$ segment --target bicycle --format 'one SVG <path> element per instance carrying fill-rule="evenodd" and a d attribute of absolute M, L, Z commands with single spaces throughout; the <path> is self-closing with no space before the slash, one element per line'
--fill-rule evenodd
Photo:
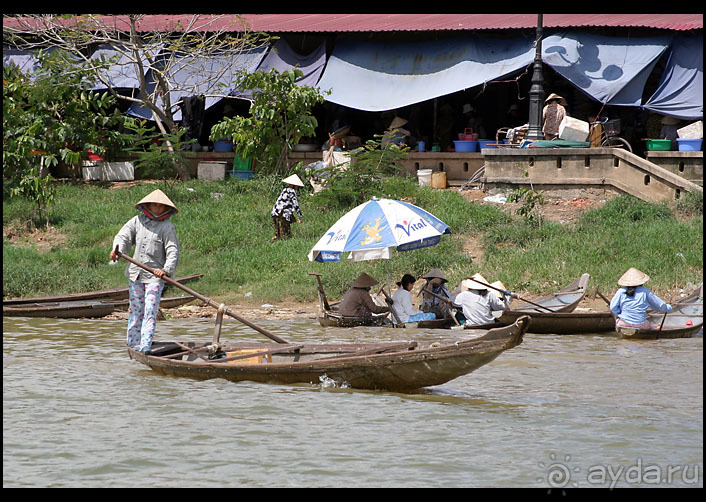
<path fill-rule="evenodd" d="M 589 134 L 589 138 L 591 138 L 596 130 L 600 127 L 600 147 L 617 148 L 622 148 L 632 153 L 632 148 L 629 142 L 618 135 L 620 132 L 620 119 L 615 119 L 609 120 L 607 116 L 602 118 L 597 118 L 596 122 L 590 122 Z"/>

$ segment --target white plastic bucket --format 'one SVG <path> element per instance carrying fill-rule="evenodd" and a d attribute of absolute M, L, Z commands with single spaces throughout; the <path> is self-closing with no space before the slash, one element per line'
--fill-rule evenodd
<path fill-rule="evenodd" d="M 427 186 L 431 185 L 431 181 L 432 169 L 421 169 L 417 171 L 419 186 Z"/>

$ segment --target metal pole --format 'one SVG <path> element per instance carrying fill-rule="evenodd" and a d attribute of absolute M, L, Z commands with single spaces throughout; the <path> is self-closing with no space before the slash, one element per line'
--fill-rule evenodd
<path fill-rule="evenodd" d="M 544 98 L 542 67 L 542 32 L 543 14 L 538 14 L 535 46 L 536 48 L 533 69 L 533 74 L 531 80 L 531 87 L 529 93 L 529 127 L 527 135 L 527 139 L 536 140 L 544 139 L 544 135 L 542 131 L 542 114 Z"/>

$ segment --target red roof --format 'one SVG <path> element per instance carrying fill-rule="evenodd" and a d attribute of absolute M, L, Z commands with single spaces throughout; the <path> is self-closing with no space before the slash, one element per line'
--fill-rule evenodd
<path fill-rule="evenodd" d="M 270 33 L 301 32 L 366 32 L 510 29 L 528 29 L 536 26 L 538 14 L 314 14 L 302 13 L 298 14 L 246 14 L 242 16 L 251 24 L 252 29 Z M 596 27 L 640 27 L 677 30 L 703 29 L 703 14 L 544 14 L 543 23 L 544 28 Z M 178 15 L 145 15 L 138 28 L 139 31 L 170 31 L 180 25 L 185 26 L 193 14 Z M 235 15 L 227 14 L 222 16 L 202 15 L 199 21 L 202 30 L 210 31 L 215 30 L 238 31 L 241 27 Z M 103 16 L 121 29 L 127 29 L 126 15 Z M 3 18 L 3 26 L 13 25 L 13 18 Z"/>

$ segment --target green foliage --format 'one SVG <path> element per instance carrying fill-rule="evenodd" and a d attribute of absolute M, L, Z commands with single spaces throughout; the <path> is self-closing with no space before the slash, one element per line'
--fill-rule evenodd
<path fill-rule="evenodd" d="M 353 207 L 369 200 L 374 196 L 382 198 L 400 198 L 409 197 L 415 190 L 416 180 L 400 175 L 401 162 L 406 156 L 409 148 L 405 146 L 390 145 L 386 148 L 381 145 L 381 135 L 376 135 L 374 139 L 367 141 L 364 147 L 359 148 L 350 152 L 351 163 L 345 170 L 335 166 L 327 171 L 327 177 L 323 181 L 324 189 L 314 195 L 312 203 L 318 208 L 338 208 Z M 309 171 L 308 175 L 315 174 Z"/>
<path fill-rule="evenodd" d="M 516 214 L 522 216 L 529 225 L 541 226 L 542 222 L 542 217 L 538 210 L 538 206 L 544 205 L 545 202 L 542 191 L 536 191 L 525 187 L 521 187 L 512 191 L 508 197 L 508 202 L 519 202 L 523 204 L 517 209 Z"/>
<path fill-rule="evenodd" d="M 288 155 L 293 145 L 298 143 L 301 138 L 314 135 L 318 122 L 311 112 L 312 107 L 323 102 L 323 97 L 318 89 L 296 86 L 296 79 L 304 76 L 300 69 L 288 70 L 280 74 L 275 68 L 266 73 L 262 71 L 239 73 L 239 84 L 241 88 L 251 90 L 253 100 L 250 110 L 250 117 L 237 116 L 223 119 L 212 127 L 210 140 L 232 139 L 236 153 L 242 158 L 253 158 L 257 160 L 260 172 L 268 174 L 282 174 L 286 170 Z"/>
<path fill-rule="evenodd" d="M 39 52 L 38 68 L 31 78 L 23 73 L 14 65 L 3 66 L 3 195 L 29 197 L 35 202 L 34 213 L 44 213 L 44 220 L 48 224 L 48 207 L 53 197 L 47 176 L 49 167 L 57 165 L 60 160 L 69 164 L 76 164 L 89 148 L 98 154 L 104 154 L 108 145 L 121 144 L 126 140 L 118 130 L 123 118 L 114 107 L 114 99 L 107 93 L 97 93 L 86 90 L 88 83 L 86 70 L 77 65 L 73 68 L 66 65 L 61 51 L 57 50 L 50 54 Z"/>

